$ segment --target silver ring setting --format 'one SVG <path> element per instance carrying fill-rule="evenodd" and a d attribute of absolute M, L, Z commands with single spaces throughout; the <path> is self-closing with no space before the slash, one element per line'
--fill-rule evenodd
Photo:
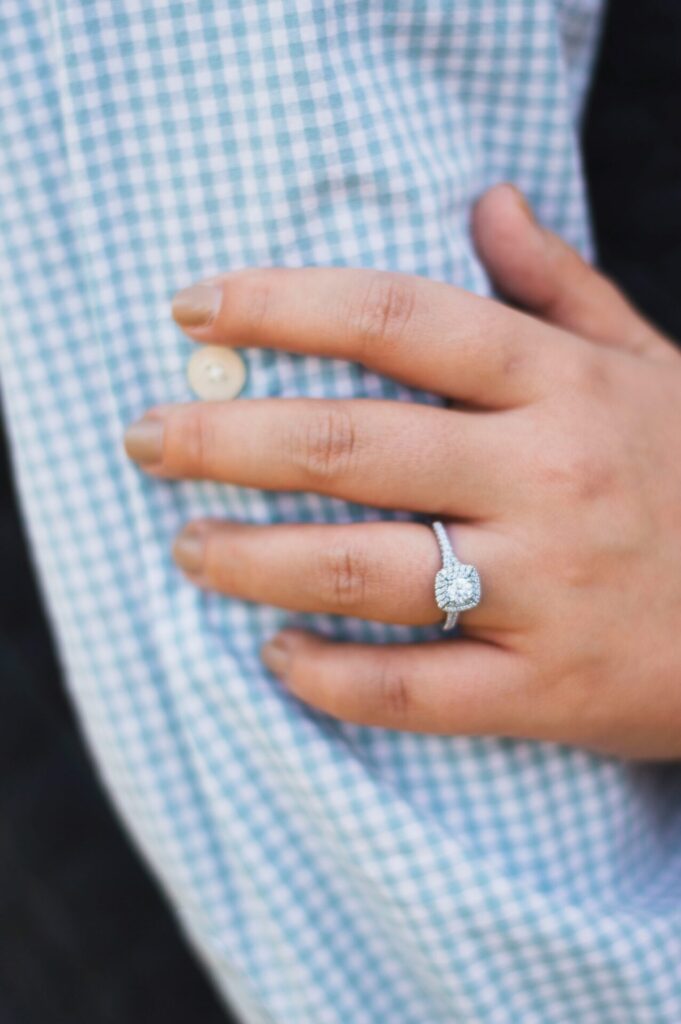
<path fill-rule="evenodd" d="M 439 521 L 432 524 L 441 552 L 443 565 L 435 576 L 435 598 L 437 605 L 446 615 L 443 630 L 450 630 L 455 626 L 460 613 L 476 607 L 481 600 L 481 586 L 479 574 L 474 566 L 462 563 L 456 558 L 443 524 Z"/>

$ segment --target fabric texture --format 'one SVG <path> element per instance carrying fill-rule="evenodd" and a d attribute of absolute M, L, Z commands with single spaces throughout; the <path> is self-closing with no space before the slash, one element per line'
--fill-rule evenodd
<path fill-rule="evenodd" d="M 284 622 L 306 624 L 333 636 L 382 642 L 436 634 L 319 616 L 295 616 L 195 591 L 170 564 L 171 537 L 189 518 L 208 515 L 253 522 L 370 519 L 379 513 L 315 496 L 263 494 L 214 484 L 152 482 L 127 463 L 120 444 L 124 427 L 154 403 L 191 400 L 184 369 L 192 347 L 169 320 L 172 291 L 198 278 L 249 265 L 346 264 L 395 268 L 490 291 L 467 234 L 471 203 L 488 184 L 511 179 L 526 191 L 540 218 L 588 254 L 589 242 L 576 125 L 598 23 L 597 0 L 292 0 L 199 0 L 4 0 L 0 10 L 0 292 L 3 392 L 32 542 L 73 697 L 105 783 L 223 994 L 249 1024 L 449 1024 L 453 1021 L 546 1024 L 676 1024 L 681 1017 L 681 791 L 678 769 L 634 766 L 555 746 L 499 740 L 415 736 L 342 724 L 298 704 L 262 669 L 258 647 Z M 244 351 L 249 376 L 242 398 L 279 395 L 391 397 L 435 401 L 351 365 L 263 352 Z"/>
<path fill-rule="evenodd" d="M 233 1024 L 180 936 L 163 899 L 131 850 L 93 774 L 91 761 L 76 730 L 42 615 L 9 480 L 4 443 L 0 437 L 0 761 L 0 1021 L 4 1024 L 188 1024 Z"/>
<path fill-rule="evenodd" d="M 650 0 L 644 6 L 635 0 L 618 0 L 608 8 L 583 134 L 586 164 L 600 262 L 653 321 L 681 344 L 681 303 L 678 296 L 681 277 L 681 118 L 677 115 L 681 107 L 681 6 L 674 0 Z"/>

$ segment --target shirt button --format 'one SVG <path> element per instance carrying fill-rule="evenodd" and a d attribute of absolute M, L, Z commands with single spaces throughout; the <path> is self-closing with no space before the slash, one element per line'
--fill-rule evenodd
<path fill-rule="evenodd" d="M 190 359 L 187 368 L 187 380 L 192 391 L 201 399 L 209 401 L 224 401 L 234 399 L 241 391 L 246 381 L 246 366 L 241 356 L 232 349 L 216 346 L 200 346 Z"/>

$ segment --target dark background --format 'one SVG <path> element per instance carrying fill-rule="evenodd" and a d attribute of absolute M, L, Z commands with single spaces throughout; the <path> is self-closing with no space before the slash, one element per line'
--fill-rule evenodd
<path fill-rule="evenodd" d="M 611 0 L 593 89 L 584 126 L 584 153 L 601 266 L 614 278 L 634 302 L 669 335 L 681 342 L 681 0 Z"/>
<path fill-rule="evenodd" d="M 227 1018 L 185 947 L 168 912 L 120 830 L 97 783 L 67 704 L 31 573 L 14 502 L 7 463 L 0 455 L 0 888 L 0 1024 L 225 1024 Z M 612 0 L 584 130 L 585 155 L 601 264 L 656 323 L 677 339 L 681 333 L 681 0 Z"/>

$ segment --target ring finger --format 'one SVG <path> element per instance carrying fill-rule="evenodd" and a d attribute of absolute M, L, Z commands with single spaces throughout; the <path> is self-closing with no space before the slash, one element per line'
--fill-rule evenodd
<path fill-rule="evenodd" d="M 429 527 L 415 523 L 373 523 L 342 525 L 297 525 L 256 526 L 203 520 L 189 524 L 176 539 L 173 556 L 194 583 L 225 594 L 296 611 L 329 613 L 397 624 L 426 625 L 442 621 L 443 615 L 435 603 L 433 583 L 441 562 L 436 538 Z M 463 613 L 462 625 L 476 630 L 507 629 L 528 616 L 510 587 L 513 576 L 511 545 L 501 535 L 474 527 L 460 525 L 448 527 L 458 557 L 475 565 L 482 579 L 482 600 L 478 607 Z"/>

